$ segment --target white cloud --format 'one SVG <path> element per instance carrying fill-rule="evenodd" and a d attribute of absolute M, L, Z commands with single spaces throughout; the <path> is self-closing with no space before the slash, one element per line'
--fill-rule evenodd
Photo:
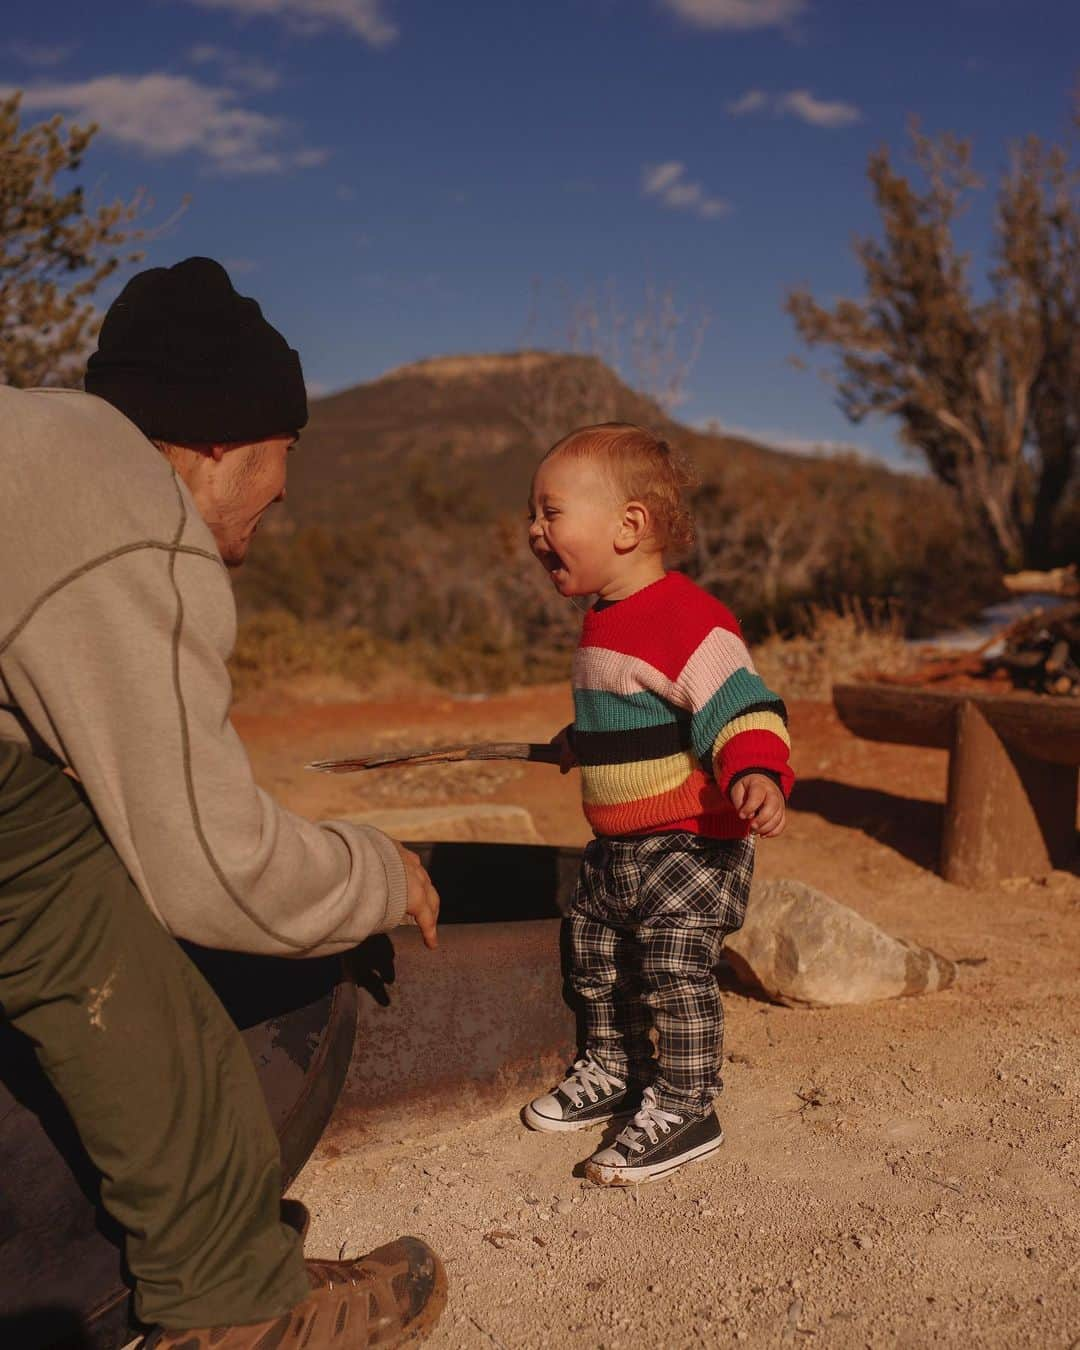
<path fill-rule="evenodd" d="M 781 98 L 779 106 L 781 111 L 789 112 L 811 125 L 833 129 L 851 125 L 861 120 L 861 112 L 855 105 L 837 100 L 832 101 L 818 100 L 808 89 L 793 90 Z"/>
<path fill-rule="evenodd" d="M 680 162 L 669 161 L 653 166 L 647 166 L 643 173 L 642 182 L 642 189 L 646 195 L 653 195 L 661 193 L 673 184 L 685 173 L 685 165 Z"/>
<path fill-rule="evenodd" d="M 661 0 L 667 8 L 694 26 L 713 29 L 746 30 L 787 25 L 807 10 L 807 0 Z"/>
<path fill-rule="evenodd" d="M 686 166 L 680 161 L 668 161 L 655 165 L 647 165 L 642 169 L 641 188 L 643 195 L 656 198 L 669 208 L 679 210 L 688 210 L 706 219 L 714 219 L 730 212 L 730 204 L 724 199 L 706 194 L 701 184 L 686 178 Z"/>
<path fill-rule="evenodd" d="M 243 18 L 266 17 L 279 18 L 296 32 L 313 34 L 336 28 L 343 28 L 374 47 L 381 47 L 392 43 L 398 35 L 398 27 L 383 14 L 383 0 L 188 0 L 204 8 L 227 10 Z"/>
<path fill-rule="evenodd" d="M 216 66 L 228 83 L 256 92 L 271 92 L 280 86 L 280 74 L 256 57 L 249 57 L 209 44 L 200 44 L 188 49 L 188 59 L 192 64 Z"/>
<path fill-rule="evenodd" d="M 735 116 L 742 116 L 762 110 L 769 105 L 769 96 L 763 91 L 759 89 L 753 89 L 748 91 L 738 99 L 727 105 L 728 111 Z"/>
<path fill-rule="evenodd" d="M 67 60 L 74 50 L 74 44 L 47 44 L 17 40 L 12 40 L 6 44 L 8 50 L 20 61 L 27 65 L 42 68 L 49 68 L 57 66 Z"/>
<path fill-rule="evenodd" d="M 811 125 L 829 129 L 836 129 L 852 125 L 861 120 L 861 111 L 856 105 L 838 100 L 827 101 L 816 98 L 809 90 L 799 89 L 773 95 L 759 89 L 752 89 L 726 106 L 730 115 L 739 117 L 761 112 L 771 112 L 776 116 L 794 116 Z"/>
<path fill-rule="evenodd" d="M 82 122 L 98 123 L 102 136 L 152 157 L 196 152 L 216 172 L 224 174 L 276 173 L 322 164 L 330 152 L 316 148 L 287 148 L 289 126 L 283 120 L 238 105 L 233 91 L 203 85 L 188 77 L 157 72 L 140 76 L 110 75 L 79 82 L 57 82 L 34 86 L 23 91 L 23 108 L 63 112 Z"/>

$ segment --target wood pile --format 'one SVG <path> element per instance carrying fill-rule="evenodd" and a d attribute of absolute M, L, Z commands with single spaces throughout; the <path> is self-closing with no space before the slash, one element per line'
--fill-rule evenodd
<path fill-rule="evenodd" d="M 1055 697 L 1080 697 L 1080 601 L 1068 601 L 1048 609 L 1039 609 L 995 633 L 974 650 L 937 654 L 912 672 L 901 675 L 872 674 L 867 677 L 878 682 L 913 686 L 987 678 L 997 684 Z M 1000 645 L 1001 649 L 990 655 L 990 650 Z"/>
<path fill-rule="evenodd" d="M 1004 633 L 1004 648 L 993 657 L 984 657 L 985 673 L 993 678 L 1008 678 L 1015 687 L 1057 696 L 1080 697 L 1080 602 L 1071 602 L 1043 611 L 1038 611 L 1011 625 Z"/>

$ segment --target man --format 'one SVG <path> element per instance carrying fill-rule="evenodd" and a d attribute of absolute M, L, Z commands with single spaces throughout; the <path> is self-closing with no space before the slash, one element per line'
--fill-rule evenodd
<path fill-rule="evenodd" d="M 0 1011 L 31 1040 L 102 1178 L 102 1204 L 123 1227 L 139 1319 L 156 1327 L 143 1344 L 162 1350 L 391 1346 L 422 1336 L 445 1305 L 445 1275 L 437 1256 L 415 1238 L 401 1238 L 356 1262 L 303 1262 L 301 1236 L 281 1220 L 279 1151 L 250 1059 L 231 1021 L 173 938 L 239 951 L 306 957 L 341 952 L 411 915 L 434 948 L 439 900 L 416 857 L 373 829 L 340 823 L 311 824 L 280 808 L 255 785 L 246 754 L 228 720 L 231 690 L 225 663 L 235 637 L 235 610 L 226 568 L 241 565 L 263 512 L 285 495 L 286 457 L 308 417 L 299 357 L 214 261 L 196 258 L 134 276 L 107 313 L 86 377 L 86 391 L 0 391 Z"/>

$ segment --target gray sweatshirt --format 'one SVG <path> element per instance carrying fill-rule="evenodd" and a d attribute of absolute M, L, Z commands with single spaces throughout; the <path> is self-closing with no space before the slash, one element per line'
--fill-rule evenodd
<path fill-rule="evenodd" d="M 255 785 L 247 755 L 229 720 L 231 685 L 225 664 L 235 640 L 236 616 L 229 576 L 187 489 L 143 434 L 110 404 L 81 392 L 0 388 L 0 737 L 57 759 L 76 774 L 112 844 L 153 912 L 171 933 L 212 947 L 275 955 L 314 956 L 345 949 L 402 921 L 407 896 L 404 869 L 392 841 L 373 829 L 337 822 L 313 824 L 283 809 Z"/>

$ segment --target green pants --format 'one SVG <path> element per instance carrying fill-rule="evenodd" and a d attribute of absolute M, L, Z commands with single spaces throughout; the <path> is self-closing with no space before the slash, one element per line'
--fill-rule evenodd
<path fill-rule="evenodd" d="M 0 1012 L 33 1043 L 40 1064 L 64 1102 L 92 1161 L 101 1173 L 101 1203 L 126 1231 L 126 1259 L 136 1282 L 135 1311 L 142 1321 L 180 1329 L 264 1320 L 293 1306 L 309 1292 L 297 1233 L 280 1222 L 280 1162 L 278 1146 L 250 1057 L 234 1025 L 203 978 L 151 913 L 105 837 L 79 786 L 57 769 L 8 742 L 0 741 Z"/>

